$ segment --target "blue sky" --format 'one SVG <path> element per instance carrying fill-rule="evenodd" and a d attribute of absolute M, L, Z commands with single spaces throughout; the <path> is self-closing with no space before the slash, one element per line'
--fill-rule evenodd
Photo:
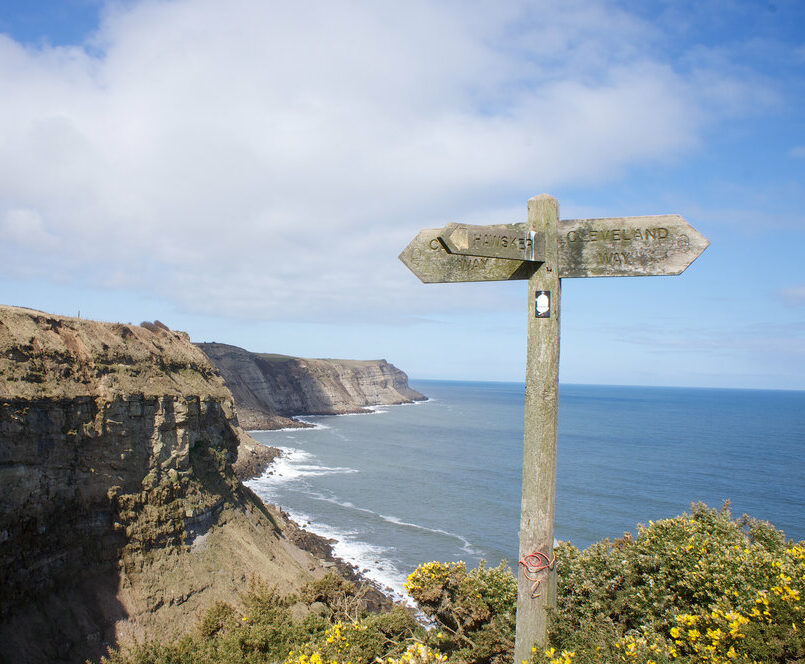
<path fill-rule="evenodd" d="M 387 358 L 416 378 L 522 380 L 525 363 L 525 282 L 422 285 L 396 258 L 418 230 L 456 221 L 485 224 L 525 221 L 527 198 L 543 192 L 558 197 L 563 218 L 679 213 L 711 241 L 710 248 L 679 277 L 565 279 L 563 289 L 561 382 L 805 389 L 805 5 L 796 1 L 687 2 L 527 1 L 493 2 L 270 2 L 263 0 L 0 1 L 0 302 L 122 323 L 158 319 L 200 341 L 222 341 L 255 350 L 313 357 Z"/>

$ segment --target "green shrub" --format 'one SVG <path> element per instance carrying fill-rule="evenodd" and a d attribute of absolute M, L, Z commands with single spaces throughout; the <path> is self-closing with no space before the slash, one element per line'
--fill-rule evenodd
<path fill-rule="evenodd" d="M 204 638 L 211 638 L 225 631 L 230 630 L 238 625 L 237 616 L 235 609 L 227 603 L 218 601 L 201 617 L 198 626 L 198 632 Z"/>
<path fill-rule="evenodd" d="M 513 646 L 516 599 L 516 581 L 505 562 L 494 568 L 487 568 L 483 562 L 474 570 L 468 572 L 465 563 L 445 563 L 431 562 L 417 568 L 407 579 L 405 588 L 428 617 L 437 622 L 439 628 L 430 632 L 428 644 L 469 664 L 502 663 L 511 660 Z"/>
<path fill-rule="evenodd" d="M 197 661 L 195 642 L 192 637 L 184 637 L 174 642 L 165 644 L 153 641 L 142 644 L 136 644 L 125 651 L 113 651 L 108 657 L 102 657 L 100 661 L 104 664 L 191 664 Z"/>
<path fill-rule="evenodd" d="M 300 590 L 300 597 L 302 601 L 308 604 L 319 602 L 327 606 L 331 612 L 332 617 L 334 621 L 340 621 L 356 622 L 364 612 L 365 606 L 363 598 L 367 588 L 363 587 L 359 590 L 353 583 L 344 579 L 334 572 L 330 572 L 321 578 L 307 584 Z"/>
<path fill-rule="evenodd" d="M 695 663 L 760 662 L 766 664 L 805 661 L 805 612 L 800 594 L 805 593 L 805 554 L 802 545 L 786 544 L 783 534 L 770 525 L 750 518 L 732 519 L 725 505 L 719 512 L 698 503 L 691 513 L 638 527 L 637 537 L 596 543 L 583 552 L 565 543 L 557 549 L 558 598 L 550 620 L 549 649 L 535 655 L 536 662 L 577 662 Z"/>
<path fill-rule="evenodd" d="M 310 664 L 319 658 L 328 664 L 333 663 L 370 664 L 385 657 L 393 657 L 402 656 L 414 640 L 424 638 L 424 630 L 416 621 L 408 610 L 399 606 L 386 613 L 369 615 L 354 623 L 334 622 L 318 640 L 313 640 L 291 654 L 287 660 L 287 664 Z"/>
<path fill-rule="evenodd" d="M 356 593 L 356 588 L 354 584 L 344 579 L 333 572 L 328 572 L 326 575 L 303 586 L 300 592 L 300 598 L 305 602 L 309 604 L 316 602 L 323 602 L 332 608 L 345 597 L 353 597 Z"/>
<path fill-rule="evenodd" d="M 208 664 L 269 664 L 283 662 L 350 662 L 354 664 L 370 664 L 379 658 L 402 656 L 415 639 L 422 640 L 426 634 L 408 610 L 398 606 L 386 613 L 363 615 L 354 621 L 341 621 L 334 613 L 326 618 L 313 612 L 293 617 L 297 596 L 283 596 L 272 586 L 262 583 L 253 583 L 250 589 L 242 598 L 242 606 L 238 609 L 219 601 L 202 614 L 194 632 L 170 643 L 147 642 L 113 654 L 101 661 L 107 664 L 195 664 L 202 661 Z M 307 605 L 322 601 L 334 607 L 341 607 L 357 598 L 354 585 L 328 574 L 318 581 L 307 585 L 300 593 Z"/>
<path fill-rule="evenodd" d="M 280 595 L 275 588 L 266 584 L 255 583 L 242 599 L 242 608 L 238 611 L 224 602 L 218 602 L 203 613 L 198 622 L 196 631 L 168 644 L 154 643 L 138 644 L 101 660 L 103 664 L 195 664 L 202 662 L 213 664 L 259 664 L 283 661 L 292 649 L 323 634 L 327 627 L 327 622 L 318 616 L 309 616 L 300 621 L 294 619 L 289 606 L 295 598 Z"/>

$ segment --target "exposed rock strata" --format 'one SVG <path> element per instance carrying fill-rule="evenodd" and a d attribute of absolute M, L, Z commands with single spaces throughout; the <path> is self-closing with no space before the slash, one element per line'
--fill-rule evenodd
<path fill-rule="evenodd" d="M 408 386 L 406 374 L 385 360 L 366 361 L 298 358 L 281 355 L 252 353 L 236 346 L 217 343 L 199 343 L 200 347 L 220 371 L 234 397 L 240 424 L 247 429 L 274 429 L 294 424 L 290 417 L 301 415 L 338 414 L 364 412 L 368 406 L 408 403 L 427 398 Z"/>
<path fill-rule="evenodd" d="M 287 592 L 325 571 L 322 563 L 290 542 L 297 530 L 237 481 L 231 467 L 244 434 L 236 425 L 232 397 L 217 371 L 183 333 L 130 325 L 98 323 L 12 307 L 0 307 L 0 644 L 0 660 L 19 662 L 78 662 L 101 653 L 106 644 L 179 633 L 193 626 L 186 618 L 216 600 L 235 601 L 249 577 L 261 577 Z"/>

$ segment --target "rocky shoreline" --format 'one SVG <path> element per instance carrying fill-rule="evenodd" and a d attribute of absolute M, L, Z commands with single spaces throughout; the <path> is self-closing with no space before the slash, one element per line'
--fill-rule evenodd
<path fill-rule="evenodd" d="M 336 540 L 320 536 L 305 529 L 277 506 L 271 507 L 278 511 L 287 523 L 286 535 L 291 542 L 301 549 L 311 554 L 320 561 L 325 568 L 331 568 L 344 578 L 359 588 L 367 610 L 372 611 L 389 610 L 395 603 L 394 599 L 377 584 L 363 575 L 356 566 L 341 558 L 334 555 L 333 550 Z M 275 460 L 283 455 L 283 450 L 254 441 L 249 436 L 249 440 L 243 440 L 239 446 L 238 459 L 233 468 L 238 479 L 242 482 L 261 476 L 268 470 Z"/>
<path fill-rule="evenodd" d="M 262 475 L 277 458 L 282 455 L 282 451 L 277 448 L 261 444 L 248 437 L 248 440 L 241 440 L 238 450 L 238 458 L 232 465 L 233 470 L 237 478 L 242 482 Z"/>
<path fill-rule="evenodd" d="M 289 417 L 273 414 L 268 414 L 259 410 L 236 405 L 238 420 L 241 427 L 248 431 L 274 431 L 282 429 L 294 429 L 311 428 L 315 426 L 299 420 L 294 417 Z"/>
<path fill-rule="evenodd" d="M 279 510 L 282 515 L 292 528 L 288 533 L 289 539 L 298 547 L 310 553 L 323 562 L 324 567 L 332 567 L 341 576 L 354 584 L 359 589 L 367 610 L 373 612 L 390 610 L 397 602 L 385 590 L 372 580 L 367 578 L 356 566 L 341 558 L 334 555 L 333 550 L 336 540 L 321 536 L 306 530 L 293 520 L 288 513 Z"/>

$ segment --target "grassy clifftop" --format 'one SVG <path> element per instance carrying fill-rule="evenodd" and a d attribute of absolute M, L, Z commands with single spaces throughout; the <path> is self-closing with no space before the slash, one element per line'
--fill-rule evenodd
<path fill-rule="evenodd" d="M 50 314 L 34 310 L 0 305 L 0 398 L 70 398 L 82 396 L 107 397 L 115 395 L 139 393 L 145 396 L 166 395 L 204 395 L 222 399 L 231 397 L 222 379 L 203 353 L 190 342 L 187 334 L 152 325 L 148 328 L 136 325 L 106 323 Z"/>

